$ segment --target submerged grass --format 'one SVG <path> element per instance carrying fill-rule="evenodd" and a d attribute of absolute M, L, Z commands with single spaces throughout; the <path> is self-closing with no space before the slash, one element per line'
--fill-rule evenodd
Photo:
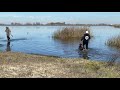
<path fill-rule="evenodd" d="M 63 29 L 56 31 L 58 32 L 54 32 L 53 37 L 54 39 L 67 40 L 74 39 L 78 39 L 79 38 L 80 39 L 85 33 L 85 31 L 89 31 L 90 33 L 90 28 L 88 27 L 64 27 L 66 28 L 61 28 Z"/>
<path fill-rule="evenodd" d="M 120 75 L 120 65 L 115 64 L 114 66 L 108 66 L 106 62 L 100 62 L 87 60 L 79 58 L 60 58 L 54 57 L 42 56 L 26 54 L 22 53 L 7 52 L 3 52 L 1 53 L 0 54 L 0 77 L 3 78 L 39 78 L 102 78 L 100 77 L 104 78 L 104 77 L 108 78 L 112 77 L 116 78 L 117 76 L 119 79 Z"/>
<path fill-rule="evenodd" d="M 119 36 L 113 37 L 109 39 L 108 40 L 106 43 L 106 45 L 113 47 L 120 48 L 120 34 Z"/>

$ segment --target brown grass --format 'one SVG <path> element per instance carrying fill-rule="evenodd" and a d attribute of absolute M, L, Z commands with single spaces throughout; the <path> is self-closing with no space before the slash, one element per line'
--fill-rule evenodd
<path fill-rule="evenodd" d="M 32 55 L 20 53 L 6 52 L 2 52 L 4 53 L 0 53 L 0 78 L 99 78 L 103 77 L 101 78 L 107 77 L 105 78 L 116 77 L 114 78 L 118 77 L 119 79 L 120 75 L 120 65 L 115 64 L 114 66 L 108 66 L 107 63 L 103 62 L 99 62 L 95 61 L 87 60 L 79 58 L 60 58 L 44 56 L 36 55 Z"/>
<path fill-rule="evenodd" d="M 88 27 L 68 27 L 64 28 L 61 28 L 63 29 L 56 31 L 58 32 L 54 32 L 53 37 L 53 38 L 63 40 L 77 39 L 79 39 L 84 35 L 87 30 L 90 32 L 90 28 Z"/>
<path fill-rule="evenodd" d="M 118 37 L 113 37 L 109 39 L 108 40 L 106 43 L 107 45 L 113 47 L 120 48 L 120 36 L 116 36 Z"/>
<path fill-rule="evenodd" d="M 113 27 L 118 28 L 120 28 L 120 24 L 117 24 L 113 25 Z"/>

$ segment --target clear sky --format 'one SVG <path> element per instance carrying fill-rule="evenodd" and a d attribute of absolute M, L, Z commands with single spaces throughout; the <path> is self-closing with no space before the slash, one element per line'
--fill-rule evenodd
<path fill-rule="evenodd" d="M 101 23 L 116 24 L 120 24 L 120 12 L 0 12 L 0 23 L 4 23 L 19 22 L 21 23 L 32 22 L 32 23 L 35 22 L 47 23 L 52 22 L 63 22 L 77 24 L 94 24 Z"/>

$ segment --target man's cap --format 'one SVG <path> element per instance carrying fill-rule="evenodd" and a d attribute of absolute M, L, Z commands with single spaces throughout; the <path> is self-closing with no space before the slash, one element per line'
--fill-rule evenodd
<path fill-rule="evenodd" d="M 89 33 L 87 30 L 86 33 Z"/>

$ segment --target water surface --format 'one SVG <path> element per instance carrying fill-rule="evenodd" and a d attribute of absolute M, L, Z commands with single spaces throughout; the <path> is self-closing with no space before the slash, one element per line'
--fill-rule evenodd
<path fill-rule="evenodd" d="M 78 50 L 80 39 L 76 41 L 70 42 L 71 41 L 65 42 L 58 40 L 53 39 L 52 36 L 53 33 L 61 28 L 63 28 L 63 26 L 10 26 L 10 28 L 12 32 L 13 37 L 11 37 L 11 39 L 10 43 L 7 43 L 6 37 L 5 28 L 4 26 L 1 26 L 0 29 L 1 30 L 0 35 L 0 51 L 8 51 L 21 52 L 28 53 L 45 55 L 62 57 L 67 58 L 81 58 L 79 57 L 85 58 L 91 60 L 100 60 L 105 61 L 112 60 L 116 54 L 118 57 L 115 59 L 118 61 L 120 60 L 119 56 L 120 50 L 119 50 L 115 48 L 106 46 L 105 43 L 107 40 L 108 39 L 112 37 L 120 34 L 120 28 L 116 28 L 108 26 L 91 26 L 90 28 L 92 33 L 94 37 L 90 40 L 89 45 L 89 49 L 88 53 L 85 53 Z"/>

